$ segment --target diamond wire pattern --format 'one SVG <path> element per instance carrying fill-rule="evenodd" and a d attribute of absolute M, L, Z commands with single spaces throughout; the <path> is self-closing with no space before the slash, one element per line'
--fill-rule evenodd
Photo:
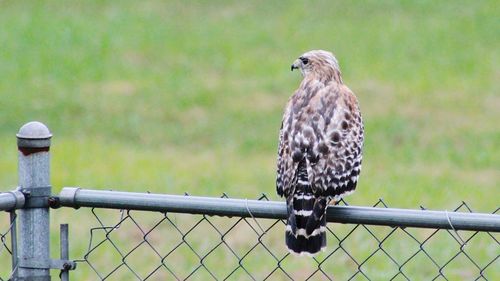
<path fill-rule="evenodd" d="M 0 219 L 0 264 L 5 265 L 0 267 L 0 281 L 8 280 L 12 277 L 13 273 L 12 268 L 12 256 L 13 254 L 11 244 L 11 234 L 13 225 L 11 221 L 11 217 L 16 220 L 17 216 L 16 216 L 15 212 L 10 213 L 8 212 L 1 212 Z"/>
<path fill-rule="evenodd" d="M 80 265 L 71 273 L 75 279 L 104 280 L 405 280 L 500 280 L 500 239 L 497 233 L 471 231 L 429 230 L 410 228 L 339 224 L 330 223 L 327 228 L 328 246 L 326 251 L 313 258 L 298 258 L 288 253 L 284 248 L 284 221 L 235 217 L 231 218 L 200 215 L 146 212 L 125 210 L 118 211 L 93 208 L 89 211 L 96 226 L 91 228 L 88 237 L 86 233 L 72 234 L 70 242 L 75 243 L 76 237 L 82 241 L 88 238 L 88 245 L 76 261 Z M 11 265 L 12 251 L 10 241 L 11 226 L 9 215 L 0 217 L 0 262 Z M 9 280 L 12 273 L 9 266 L 0 269 L 0 281 Z M 454 211 L 473 212 L 463 201 Z M 382 199 L 372 206 L 384 208 L 388 207 Z M 269 200 L 264 193 L 258 200 Z M 443 242 L 447 251 L 438 248 Z M 349 205 L 344 201 L 340 202 L 344 205 Z M 492 212 L 497 214 L 500 208 Z"/>
<path fill-rule="evenodd" d="M 89 245 L 79 263 L 88 266 L 98 280 L 382 280 L 495 280 L 500 277 L 500 244 L 497 234 L 466 231 L 440 230 L 426 230 L 410 228 L 339 224 L 328 224 L 328 244 L 327 251 L 313 258 L 298 258 L 288 253 L 284 248 L 284 221 L 247 218 L 223 218 L 214 216 L 165 213 L 153 218 L 145 212 L 123 210 L 116 216 L 116 211 L 92 209 L 91 213 L 97 223 L 90 231 Z M 463 201 L 454 211 L 474 212 Z M 437 252 L 433 243 L 437 238 L 437 244 L 446 243 L 447 251 Z M 152 239 L 160 233 L 169 240 L 164 243 Z M 100 255 L 111 252 L 116 260 L 104 260 Z M 488 255 L 474 247 L 476 243 L 489 249 Z M 373 207 L 388 208 L 384 201 L 380 199 Z M 267 195 L 262 195 L 259 200 L 268 200 Z M 109 220 L 109 213 L 113 213 L 115 219 Z M 340 202 L 344 205 L 349 205 L 344 201 Z M 145 261 L 141 264 L 137 259 Z M 223 198 L 229 197 L 224 193 Z"/>

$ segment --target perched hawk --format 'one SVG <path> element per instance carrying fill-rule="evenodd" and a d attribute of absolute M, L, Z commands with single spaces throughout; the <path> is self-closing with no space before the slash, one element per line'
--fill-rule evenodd
<path fill-rule="evenodd" d="M 326 248 L 326 221 L 325 216 L 327 204 L 332 200 L 336 204 L 341 198 L 355 191 L 361 168 L 363 141 L 363 124 L 356 96 L 343 83 L 338 63 L 332 53 L 320 50 L 313 50 L 302 55 L 291 65 L 291 70 L 300 69 L 303 79 L 298 89 L 289 100 L 285 110 L 280 131 L 277 164 L 277 194 L 286 197 L 288 216 L 286 228 L 286 245 L 291 253 L 313 255 Z"/>

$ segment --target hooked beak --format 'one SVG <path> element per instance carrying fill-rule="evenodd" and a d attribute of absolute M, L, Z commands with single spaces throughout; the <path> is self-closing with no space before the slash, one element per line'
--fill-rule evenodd
<path fill-rule="evenodd" d="M 299 69 L 299 67 L 300 67 L 302 63 L 300 59 L 296 59 L 298 60 L 295 60 L 293 64 L 291 66 L 291 71 L 293 71 L 295 69 Z"/>

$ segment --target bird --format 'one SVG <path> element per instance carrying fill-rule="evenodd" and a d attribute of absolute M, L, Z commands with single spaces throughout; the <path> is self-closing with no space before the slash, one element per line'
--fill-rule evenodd
<path fill-rule="evenodd" d="M 284 112 L 279 133 L 276 185 L 277 194 L 286 199 L 287 217 L 285 232 L 285 242 L 289 252 L 298 255 L 313 256 L 326 249 L 326 209 L 329 204 L 337 204 L 345 196 L 354 192 L 361 172 L 364 136 L 364 127 L 357 96 L 344 84 L 337 59 L 331 52 L 320 50 L 312 50 L 301 55 L 291 66 L 291 70 L 299 69 L 303 78 L 298 88 L 289 99 Z"/>

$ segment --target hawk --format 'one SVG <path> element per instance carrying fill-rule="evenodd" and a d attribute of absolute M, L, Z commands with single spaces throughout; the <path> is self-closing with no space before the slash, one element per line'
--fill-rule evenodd
<path fill-rule="evenodd" d="M 313 255 L 326 248 L 326 208 L 332 199 L 335 204 L 343 197 L 354 192 L 361 171 L 362 153 L 364 137 L 364 128 L 357 99 L 353 93 L 343 82 L 337 60 L 332 53 L 321 50 L 314 50 L 303 54 L 291 66 L 291 70 L 300 69 L 303 77 L 299 87 L 288 101 L 281 124 L 277 162 L 277 175 L 276 186 L 278 195 L 286 198 L 288 216 L 285 235 L 287 247 L 291 253 L 302 255 Z"/>

